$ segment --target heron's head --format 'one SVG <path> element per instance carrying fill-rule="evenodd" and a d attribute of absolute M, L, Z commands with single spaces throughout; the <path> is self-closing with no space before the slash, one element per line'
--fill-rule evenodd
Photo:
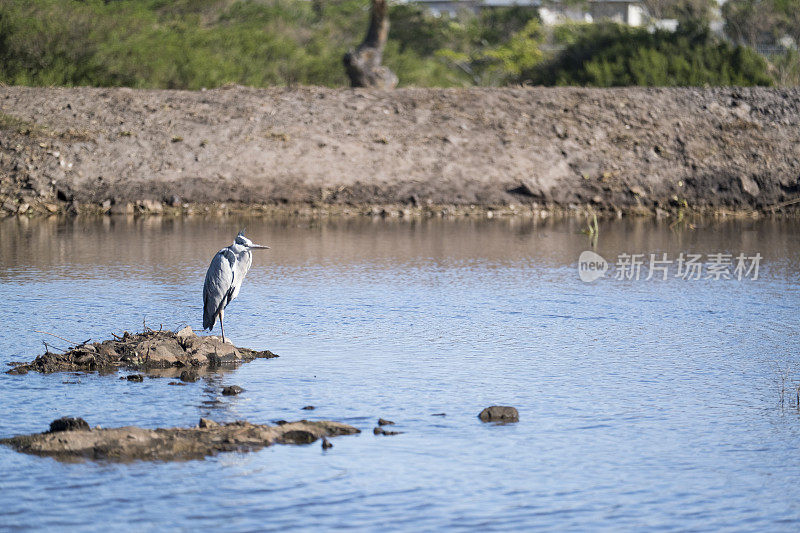
<path fill-rule="evenodd" d="M 244 236 L 244 230 L 241 230 L 235 239 L 234 243 L 245 247 L 249 249 L 269 249 L 269 247 L 267 246 L 256 244 L 249 239 Z"/>

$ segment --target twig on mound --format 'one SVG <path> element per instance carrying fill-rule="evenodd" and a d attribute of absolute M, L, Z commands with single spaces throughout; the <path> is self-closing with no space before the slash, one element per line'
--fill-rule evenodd
<path fill-rule="evenodd" d="M 49 351 L 50 347 L 51 348 L 61 351 L 62 353 L 68 351 L 57 347 L 48 345 L 49 344 L 44 341 L 42 341 L 45 347 L 45 354 L 51 353 Z"/>
<path fill-rule="evenodd" d="M 75 347 L 82 346 L 88 343 L 91 339 L 91 338 L 79 343 L 76 343 L 70 340 L 48 332 L 36 330 L 33 331 L 37 333 L 49 335 L 69 343 L 70 345 Z"/>

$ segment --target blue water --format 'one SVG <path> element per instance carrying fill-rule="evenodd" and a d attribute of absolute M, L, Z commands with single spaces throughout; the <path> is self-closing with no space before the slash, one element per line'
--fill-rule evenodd
<path fill-rule="evenodd" d="M 223 454 L 203 460 L 173 463 L 64 463 L 0 448 L 0 529 L 159 530 L 382 529 L 396 530 L 469 529 L 795 531 L 800 527 L 800 418 L 793 390 L 800 381 L 798 310 L 800 303 L 800 223 L 788 221 L 706 221 L 694 229 L 646 220 L 601 221 L 596 252 L 614 264 L 619 253 L 761 253 L 759 280 L 615 280 L 612 272 L 592 284 L 579 281 L 576 259 L 591 246 L 578 221 L 275 221 L 231 219 L 0 221 L 0 364 L 31 359 L 49 345 L 66 344 L 35 329 L 78 341 L 148 327 L 201 326 L 201 285 L 210 258 L 246 224 L 249 238 L 273 248 L 257 254 L 239 297 L 226 311 L 226 332 L 237 345 L 274 350 L 281 358 L 257 361 L 178 388 L 163 378 L 134 383 L 95 374 L 0 375 L 0 437 L 43 431 L 57 416 L 83 416 L 91 425 L 193 426 L 200 417 L 268 423 L 280 419 L 332 419 L 360 427 L 361 435 L 331 439 L 334 446 L 276 446 L 248 454 Z M 475 415 L 493 403 L 518 407 L 521 422 L 502 426 L 481 423 Z M 386 437 L 371 434 L 378 417 L 394 420 L 401 435 Z M 221 396 L 221 388 L 232 383 L 247 389 L 240 397 Z"/>

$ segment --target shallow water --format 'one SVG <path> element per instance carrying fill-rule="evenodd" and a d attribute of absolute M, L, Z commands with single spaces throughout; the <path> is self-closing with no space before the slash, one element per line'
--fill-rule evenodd
<path fill-rule="evenodd" d="M 321 223 L 244 220 L 151 220 L 0 221 L 0 325 L 0 364 L 31 359 L 43 350 L 42 340 L 59 347 L 66 344 L 35 329 L 76 340 L 105 339 L 127 328 L 200 326 L 202 281 L 211 256 L 245 224 L 253 241 L 271 245 L 272 251 L 258 252 L 239 298 L 227 309 L 226 332 L 238 345 L 275 350 L 280 359 L 260 360 L 184 387 L 168 386 L 168 379 L 149 379 L 140 384 L 92 374 L 0 375 L 0 437 L 45 430 L 52 418 L 80 415 L 93 425 L 190 426 L 202 416 L 220 420 L 334 419 L 360 427 L 362 435 L 332 439 L 335 448 L 324 452 L 320 446 L 275 446 L 252 454 L 228 454 L 186 463 L 61 463 L 0 448 L 0 529 L 67 526 L 82 530 L 210 528 L 243 531 L 296 527 L 424 530 L 448 527 L 479 530 L 537 527 L 558 530 L 797 530 L 800 519 L 800 420 L 792 392 L 780 404 L 781 374 L 799 380 L 800 245 L 797 221 L 706 222 L 695 229 L 642 220 L 603 221 L 595 251 L 614 264 L 619 253 L 729 253 L 762 254 L 758 280 L 682 280 L 616 280 L 612 272 L 591 284 L 578 279 L 578 255 L 590 246 L 577 221 L 531 223 L 523 220 L 394 222 L 361 220 Z M 480 423 L 476 413 L 492 403 L 517 406 L 521 422 L 503 426 Z M 371 432 L 378 417 L 393 419 L 402 435 L 380 438 Z M 233 383 L 247 389 L 240 397 L 222 397 L 221 387 Z"/>

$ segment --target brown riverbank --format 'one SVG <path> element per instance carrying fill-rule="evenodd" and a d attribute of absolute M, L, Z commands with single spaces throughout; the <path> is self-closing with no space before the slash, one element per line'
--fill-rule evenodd
<path fill-rule="evenodd" d="M 660 215 L 682 212 L 798 212 L 800 193 L 800 89 L 733 88 L 621 89 L 548 88 L 366 91 L 316 88 L 258 89 L 235 87 L 196 92 L 117 89 L 4 87 L 0 89 L 0 212 L 6 214 L 163 212 L 169 214 L 242 210 L 270 215 L 386 214 L 395 216 L 586 211 Z"/>

